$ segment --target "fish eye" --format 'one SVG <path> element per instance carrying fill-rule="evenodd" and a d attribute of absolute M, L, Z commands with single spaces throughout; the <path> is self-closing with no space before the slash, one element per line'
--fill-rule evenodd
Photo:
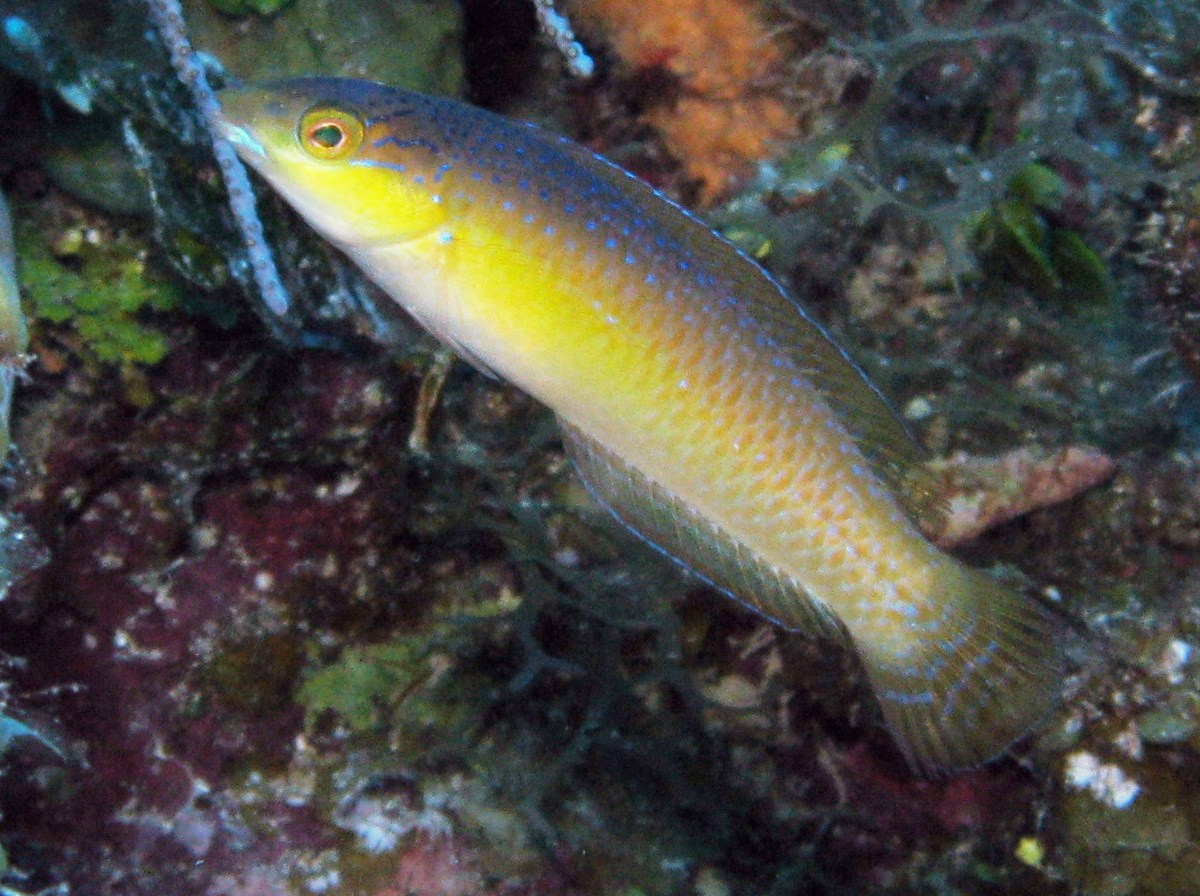
<path fill-rule="evenodd" d="M 304 150 L 317 159 L 326 160 L 338 160 L 354 152 L 361 144 L 364 134 L 364 125 L 359 117 L 345 110 L 326 106 L 320 106 L 309 110 L 301 118 L 298 130 L 299 141 Z"/>

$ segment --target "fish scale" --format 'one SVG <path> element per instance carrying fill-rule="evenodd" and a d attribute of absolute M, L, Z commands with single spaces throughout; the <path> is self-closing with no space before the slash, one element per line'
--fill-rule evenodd
<path fill-rule="evenodd" d="M 915 767 L 934 773 L 987 760 L 1024 732 L 1053 704 L 1062 667 L 1053 612 L 930 545 L 913 521 L 928 505 L 921 452 L 859 369 L 761 269 L 689 214 L 611 164 L 564 139 L 459 103 L 357 81 L 298 79 L 223 91 L 223 130 L 242 155 L 311 223 L 422 323 L 475 364 L 513 382 L 552 408 L 562 424 L 565 444 L 591 491 L 631 529 L 714 585 L 784 626 L 846 639 L 857 650 L 896 741 Z"/>

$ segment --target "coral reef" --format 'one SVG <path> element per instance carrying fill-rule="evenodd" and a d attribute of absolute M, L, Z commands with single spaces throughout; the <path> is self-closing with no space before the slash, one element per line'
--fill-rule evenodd
<path fill-rule="evenodd" d="M 1157 301 L 1164 319 L 1170 329 L 1176 350 L 1193 382 L 1200 383 L 1200 297 L 1200 176 L 1165 195 L 1161 207 L 1149 213 L 1142 236 L 1148 248 L 1143 262 L 1157 274 Z M 1191 123 L 1180 126 L 1190 139 Z"/>
<path fill-rule="evenodd" d="M 13 124 L 0 178 L 18 213 L 18 271 L 39 357 L 15 398 L 13 462 L 0 480 L 5 502 L 0 688 L 0 887 L 18 893 L 225 894 L 742 894 L 1187 894 L 1200 868 L 1200 607 L 1194 126 L 1200 20 L 1188 0 L 1076 3 L 604 4 L 566 3 L 602 76 L 536 98 L 547 122 L 610 119 L 600 142 L 641 171 L 664 172 L 644 125 L 674 134 L 689 114 L 720 122 L 716 140 L 674 135 L 685 173 L 713 198 L 758 164 L 756 178 L 715 214 L 846 343 L 941 462 L 957 551 L 1042 590 L 1068 617 L 1063 705 L 1013 757 L 943 781 L 914 779 L 894 752 L 846 654 L 779 629 L 712 593 L 612 526 L 572 477 L 546 417 L 524 397 L 463 367 L 429 364 L 435 351 L 271 199 L 262 204 L 263 227 L 293 304 L 279 320 L 239 313 L 255 289 L 204 132 L 140 1 L 0 5 L 2 85 Z M 197 45 L 241 77 L 299 69 L 360 74 L 453 92 L 461 88 L 456 4 L 361 4 L 362 16 L 330 18 L 339 4 L 297 0 L 267 17 L 229 18 L 199 2 L 184 6 Z M 52 166 L 81 120 L 102 145 L 85 180 L 141 183 L 125 207 L 92 199 Z M 757 163 L 795 133 L 816 136 L 766 166 Z M 604 79 L 606 40 L 627 74 Z M 638 105 L 612 101 L 631 84 L 648 95 Z M 667 175 L 659 184 L 687 198 L 688 185 Z"/>

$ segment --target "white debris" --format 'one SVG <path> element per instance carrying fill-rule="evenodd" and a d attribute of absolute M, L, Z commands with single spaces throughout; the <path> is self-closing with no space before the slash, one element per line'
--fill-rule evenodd
<path fill-rule="evenodd" d="M 1193 646 L 1187 642 L 1180 639 L 1173 639 L 1165 648 L 1156 666 L 1154 671 L 1166 678 L 1169 683 L 1173 685 L 1181 684 L 1184 679 L 1184 671 L 1191 659 L 1194 652 Z"/>
<path fill-rule="evenodd" d="M 1140 785 L 1126 774 L 1120 766 L 1112 763 L 1102 763 L 1096 755 L 1086 751 L 1078 751 L 1067 756 L 1065 782 L 1069 788 L 1089 791 L 1098 801 L 1117 809 L 1129 808 L 1140 792 Z"/>
<path fill-rule="evenodd" d="M 372 854 L 382 854 L 395 848 L 405 836 L 415 831 L 434 836 L 449 836 L 452 830 L 450 817 L 435 809 L 428 809 L 412 805 L 404 796 L 365 796 L 360 794 L 346 797 L 339 806 L 333 821 L 337 826 L 354 834 L 361 848 Z"/>

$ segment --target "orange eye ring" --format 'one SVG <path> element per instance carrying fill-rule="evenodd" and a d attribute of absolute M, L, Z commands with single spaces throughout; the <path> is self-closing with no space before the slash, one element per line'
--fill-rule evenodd
<path fill-rule="evenodd" d="M 331 161 L 344 158 L 357 150 L 361 144 L 366 129 L 358 116 L 345 110 L 327 106 L 319 106 L 311 109 L 301 117 L 297 133 L 298 141 L 305 152 L 318 159 Z"/>

